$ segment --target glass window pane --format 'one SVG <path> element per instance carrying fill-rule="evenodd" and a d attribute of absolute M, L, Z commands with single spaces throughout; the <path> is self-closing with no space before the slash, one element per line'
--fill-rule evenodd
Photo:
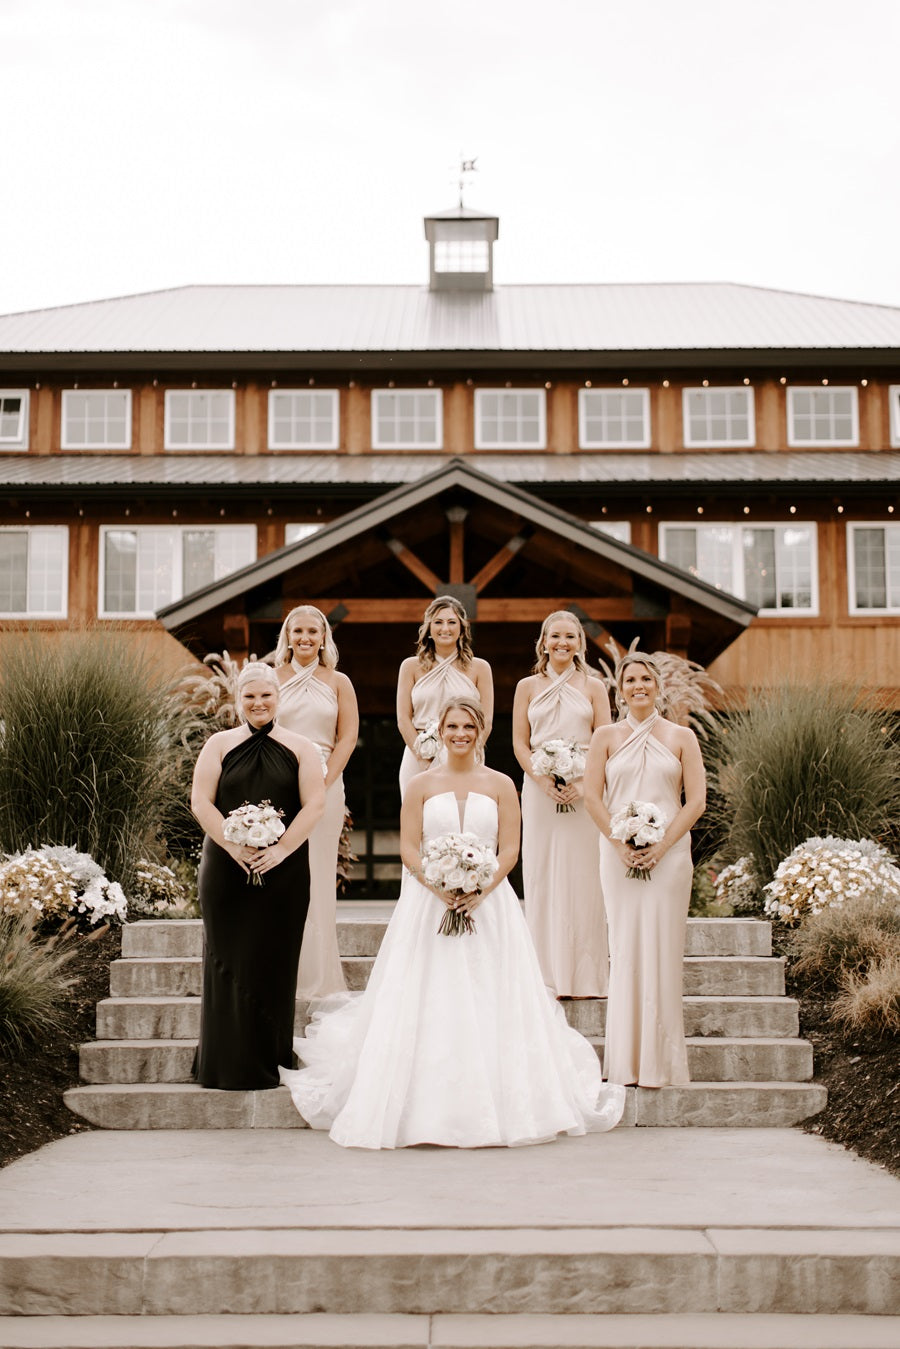
<path fill-rule="evenodd" d="M 744 574 L 744 592 L 746 600 L 760 608 L 776 608 L 776 574 L 775 529 L 744 529 L 743 536 Z"/>
<path fill-rule="evenodd" d="M 5 530 L 0 530 L 0 612 L 14 614 L 27 612 L 28 578 L 28 534 L 26 530 Z"/>
<path fill-rule="evenodd" d="M 882 609 L 887 607 L 887 577 L 885 551 L 885 532 L 883 528 L 858 528 L 853 531 L 853 543 L 855 582 L 855 607 L 867 609 Z"/>
<path fill-rule="evenodd" d="M 137 593 L 136 606 L 138 612 L 151 613 L 174 599 L 174 576 L 176 531 L 165 529 L 147 529 L 139 532 L 137 567 Z"/>
<path fill-rule="evenodd" d="M 186 529 L 182 536 L 182 593 L 186 594 L 212 583 L 215 573 L 215 536 L 211 529 L 202 530 Z"/>
<path fill-rule="evenodd" d="M 137 537 L 136 531 L 108 530 L 104 536 L 104 585 L 103 608 L 106 613 L 133 613 L 136 607 Z"/>

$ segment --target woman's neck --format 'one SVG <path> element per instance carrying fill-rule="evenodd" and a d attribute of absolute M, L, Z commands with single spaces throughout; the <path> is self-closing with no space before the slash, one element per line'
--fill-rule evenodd
<path fill-rule="evenodd" d="M 440 661 L 444 660 L 449 657 L 458 655 L 458 646 L 456 642 L 441 644 L 435 641 L 434 647 L 435 649 L 435 660 Z"/>
<path fill-rule="evenodd" d="M 563 657 L 559 657 L 552 655 L 548 656 L 547 674 L 560 675 L 573 665 L 575 658 L 575 653 L 568 653 Z"/>
<path fill-rule="evenodd" d="M 292 655 L 292 659 L 291 664 L 297 668 L 302 669 L 307 669 L 310 665 L 318 663 L 318 652 L 304 659 L 300 659 L 296 654 Z"/>
<path fill-rule="evenodd" d="M 628 714 L 635 720 L 639 722 L 643 722 L 651 717 L 656 713 L 657 709 L 654 705 L 649 705 L 636 708 L 628 706 Z"/>

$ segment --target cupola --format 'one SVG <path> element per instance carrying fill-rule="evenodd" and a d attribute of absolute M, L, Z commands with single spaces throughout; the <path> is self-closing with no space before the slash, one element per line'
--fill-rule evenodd
<path fill-rule="evenodd" d="M 460 206 L 426 216 L 424 220 L 425 235 L 429 244 L 430 262 L 430 289 L 485 292 L 493 289 L 492 250 L 499 233 L 499 218 L 477 210 Z"/>

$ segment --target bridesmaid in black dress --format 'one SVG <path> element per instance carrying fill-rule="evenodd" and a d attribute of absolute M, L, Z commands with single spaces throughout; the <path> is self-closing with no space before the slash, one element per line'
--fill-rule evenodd
<path fill-rule="evenodd" d="M 278 1065 L 291 1066 L 295 995 L 299 955 L 309 900 L 307 839 L 324 811 L 324 784 L 320 756 L 309 740 L 274 723 L 280 687 L 274 669 L 259 662 L 246 665 L 238 680 L 238 709 L 245 725 L 212 735 L 197 757 L 190 807 L 206 834 L 199 874 L 199 894 L 204 927 L 203 987 L 200 1037 L 192 1075 L 202 1086 L 246 1091 L 279 1086 Z M 224 817 L 247 801 L 257 805 L 265 799 L 283 811 L 284 835 L 270 847 L 257 848 L 224 840 Z M 251 884 L 253 871 L 263 878 L 263 886 Z"/>

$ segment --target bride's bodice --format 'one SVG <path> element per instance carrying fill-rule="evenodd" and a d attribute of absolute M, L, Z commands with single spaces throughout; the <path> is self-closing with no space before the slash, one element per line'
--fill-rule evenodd
<path fill-rule="evenodd" d="M 444 792 L 426 799 L 423 808 L 423 840 L 427 841 L 451 833 L 465 832 L 475 835 L 479 840 L 496 850 L 498 839 L 498 816 L 497 803 L 493 798 L 477 792 L 469 792 L 462 808 L 453 792 Z M 462 825 L 460 818 L 462 812 Z"/>

